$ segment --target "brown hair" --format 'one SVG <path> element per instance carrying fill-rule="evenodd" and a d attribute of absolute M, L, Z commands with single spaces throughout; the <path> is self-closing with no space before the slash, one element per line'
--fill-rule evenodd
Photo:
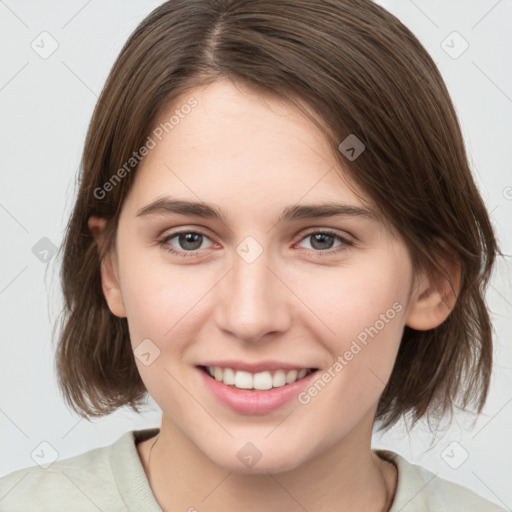
<path fill-rule="evenodd" d="M 421 332 L 405 327 L 393 372 L 379 402 L 376 420 L 386 429 L 408 412 L 414 422 L 425 415 L 441 417 L 459 400 L 462 408 L 475 404 L 480 413 L 487 395 L 492 364 L 492 328 L 483 296 L 497 251 L 491 223 L 470 171 L 456 113 L 437 67 L 417 39 L 397 18 L 369 0 L 172 0 L 156 8 L 136 29 L 126 43 L 112 69 L 94 111 L 84 147 L 78 195 L 65 239 L 61 276 L 65 302 L 56 360 L 59 383 L 66 400 L 82 417 L 105 415 L 126 404 L 137 411 L 147 396 L 131 350 L 127 321 L 111 314 L 102 292 L 98 250 L 87 224 L 90 215 L 108 219 L 103 255 L 114 247 L 118 217 L 136 171 L 136 166 L 106 191 L 102 188 L 145 142 L 158 115 L 186 91 L 222 78 L 266 91 L 295 103 L 307 105 L 318 119 L 337 159 L 356 185 L 368 195 L 386 219 L 398 230 L 409 248 L 414 267 L 438 272 L 440 258 L 456 261 L 462 275 L 457 301 L 447 320 L 435 329 Z M 366 145 L 366 149 L 355 161 L 349 161 L 337 147 L 351 133 Z"/>

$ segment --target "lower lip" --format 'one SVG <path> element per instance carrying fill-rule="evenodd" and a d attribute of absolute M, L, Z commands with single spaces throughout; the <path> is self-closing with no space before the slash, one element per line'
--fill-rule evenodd
<path fill-rule="evenodd" d="M 297 396 L 309 384 L 312 379 L 316 377 L 317 371 L 314 371 L 305 377 L 293 383 L 276 388 L 272 388 L 268 390 L 245 390 L 236 388 L 226 385 L 222 382 L 210 377 L 202 368 L 197 368 L 206 386 L 219 401 L 234 411 L 238 413 L 250 415 L 257 415 L 266 414 L 276 410 Z"/>

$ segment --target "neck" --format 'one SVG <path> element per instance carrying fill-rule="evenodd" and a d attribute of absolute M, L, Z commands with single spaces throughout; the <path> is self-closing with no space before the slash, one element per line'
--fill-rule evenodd
<path fill-rule="evenodd" d="M 384 461 L 371 451 L 371 429 L 358 429 L 347 436 L 339 443 L 290 471 L 275 473 L 236 473 L 217 465 L 187 440 L 170 420 L 163 418 L 159 436 L 140 443 L 138 449 L 143 465 L 155 497 L 164 511 L 177 510 L 207 510 L 213 512 L 239 508 L 250 511 L 314 510 L 320 512 L 331 510 L 381 512 L 388 511 L 392 503 L 396 484 L 396 467 Z"/>

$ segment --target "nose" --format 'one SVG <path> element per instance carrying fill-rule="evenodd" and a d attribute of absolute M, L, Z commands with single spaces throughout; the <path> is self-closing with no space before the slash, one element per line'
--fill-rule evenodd
<path fill-rule="evenodd" d="M 239 340 L 249 343 L 271 338 L 283 333 L 290 328 L 292 315 L 289 302 L 291 293 L 283 282 L 276 265 L 271 262 L 265 250 L 255 261 L 249 262 L 234 252 L 233 266 L 220 283 L 217 296 L 216 317 L 219 328 Z"/>

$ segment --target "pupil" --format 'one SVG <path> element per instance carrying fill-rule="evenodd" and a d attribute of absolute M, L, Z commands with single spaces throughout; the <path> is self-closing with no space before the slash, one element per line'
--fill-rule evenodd
<path fill-rule="evenodd" d="M 187 233 L 179 235 L 179 241 L 182 248 L 192 250 L 198 249 L 201 245 L 201 239 L 202 235 L 195 233 Z"/>

